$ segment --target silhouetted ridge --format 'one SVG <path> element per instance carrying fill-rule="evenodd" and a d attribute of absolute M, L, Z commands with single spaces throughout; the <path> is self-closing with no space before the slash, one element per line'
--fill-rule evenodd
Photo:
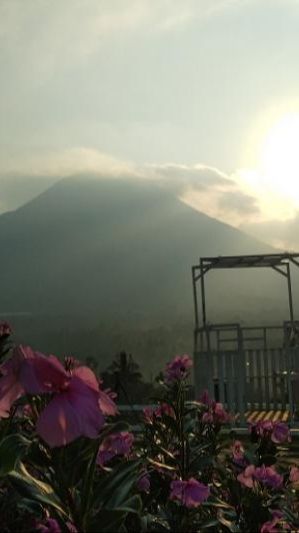
<path fill-rule="evenodd" d="M 0 216 L 0 249 L 5 261 L 1 261 L 2 292 L 0 305 L 2 310 L 27 310 L 34 313 L 59 312 L 122 314 L 141 312 L 146 314 L 166 312 L 173 313 L 191 311 L 190 266 L 202 255 L 266 251 L 265 247 L 253 239 L 232 228 L 190 208 L 178 199 L 168 190 L 152 182 L 123 179 L 92 179 L 86 178 L 63 179 L 17 211 Z"/>

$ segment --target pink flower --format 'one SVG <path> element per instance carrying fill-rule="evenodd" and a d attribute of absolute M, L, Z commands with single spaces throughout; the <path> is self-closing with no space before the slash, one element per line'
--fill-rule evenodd
<path fill-rule="evenodd" d="M 261 421 L 251 425 L 251 432 L 256 435 L 260 437 L 270 437 L 272 433 L 273 427 L 273 422 L 269 421 Z"/>
<path fill-rule="evenodd" d="M 237 477 L 238 481 L 243 485 L 248 488 L 253 488 L 254 482 L 253 475 L 254 477 L 255 470 L 255 466 L 253 465 L 248 465 L 250 466 L 246 467 L 244 471 L 240 473 Z"/>
<path fill-rule="evenodd" d="M 265 465 L 261 465 L 263 466 L 255 468 L 254 477 L 255 479 L 264 485 L 276 489 L 281 487 L 283 483 L 283 476 L 277 473 L 273 467 L 266 467 Z"/>
<path fill-rule="evenodd" d="M 21 346 L 13 351 L 13 356 L 0 366 L 0 371 L 2 375 L 0 379 L 0 418 L 4 418 L 9 416 L 10 409 L 16 400 L 26 393 L 20 378 L 21 364 L 27 359 L 34 358 L 34 352 L 29 348 L 24 348 Z"/>
<path fill-rule="evenodd" d="M 123 431 L 125 432 L 121 432 L 109 435 L 102 443 L 99 448 L 97 459 L 97 463 L 101 466 L 105 465 L 109 461 L 116 456 L 121 455 L 127 457 L 129 456 L 134 440 L 133 434 Z"/>
<path fill-rule="evenodd" d="M 292 466 L 290 472 L 289 477 L 289 481 L 292 483 L 297 483 L 299 480 L 299 468 L 294 466 Z"/>
<path fill-rule="evenodd" d="M 79 533 L 75 525 L 72 523 L 68 521 L 66 524 L 67 527 L 69 532 L 72 533 Z"/>
<path fill-rule="evenodd" d="M 273 467 L 266 467 L 264 464 L 260 467 L 256 467 L 253 465 L 249 465 L 244 471 L 237 476 L 238 481 L 245 486 L 249 488 L 253 488 L 254 482 L 255 480 L 266 486 L 276 489 L 281 487 L 283 483 L 283 476 L 277 473 Z"/>
<path fill-rule="evenodd" d="M 205 412 L 202 417 L 202 421 L 205 423 L 208 423 L 216 425 L 221 425 L 230 421 L 231 417 L 224 408 L 222 404 L 214 402 L 210 402 L 209 405 L 208 411 Z"/>
<path fill-rule="evenodd" d="M 267 439 L 271 439 L 275 444 L 279 444 L 285 442 L 290 442 L 291 439 L 289 430 L 288 425 L 283 422 L 260 421 L 252 425 L 251 429 L 252 433 L 262 438 Z"/>
<path fill-rule="evenodd" d="M 274 425 L 271 437 L 271 439 L 274 443 L 278 444 L 291 441 L 290 431 L 288 425 L 282 422 L 275 422 Z"/>
<path fill-rule="evenodd" d="M 2 321 L 0 323 L 0 340 L 2 340 L 2 338 L 10 336 L 12 333 L 12 329 L 8 322 Z"/>
<path fill-rule="evenodd" d="M 290 525 L 286 522 L 283 520 L 283 516 L 281 512 L 279 511 L 273 511 L 272 514 L 273 517 L 271 521 L 264 523 L 260 530 L 260 533 L 279 533 L 285 531 L 290 531 L 291 529 Z"/>
<path fill-rule="evenodd" d="M 202 417 L 202 420 L 204 423 L 213 424 L 214 420 L 213 413 L 210 411 L 208 411 L 204 413 Z"/>
<path fill-rule="evenodd" d="M 260 530 L 260 533 L 278 533 L 280 530 L 276 528 L 277 522 L 277 520 L 271 520 L 273 521 L 268 521 L 263 524 Z"/>
<path fill-rule="evenodd" d="M 238 465 L 241 466 L 245 466 L 246 462 L 244 455 L 245 451 L 243 445 L 240 441 L 235 441 L 233 444 L 232 448 L 233 462 Z"/>
<path fill-rule="evenodd" d="M 180 502 L 188 508 L 193 508 L 197 507 L 208 498 L 210 491 L 209 487 L 199 482 L 195 478 L 191 478 L 187 481 L 179 480 L 173 480 L 171 483 L 171 490 L 169 498 L 171 500 L 176 500 Z"/>
<path fill-rule="evenodd" d="M 253 488 L 255 480 L 268 487 L 276 489 L 281 487 L 283 483 L 283 476 L 277 473 L 273 467 L 266 467 L 264 464 L 260 467 L 256 467 L 253 465 L 249 465 L 244 471 L 237 476 L 238 481 L 245 486 L 249 488 Z"/>
<path fill-rule="evenodd" d="M 4 363 L 1 368 L 2 375 L 0 379 L 0 417 L 5 418 L 9 416 L 10 410 L 13 404 L 24 392 L 22 387 L 18 380 L 16 375 L 14 371 L 13 364 L 7 364 L 11 361 Z"/>
<path fill-rule="evenodd" d="M 98 403 L 99 403 L 99 407 L 102 413 L 107 416 L 115 416 L 118 412 L 117 407 L 113 400 L 115 394 L 108 390 L 101 390 L 102 381 L 97 379 L 95 375 L 92 370 L 84 366 L 80 366 L 75 371 L 76 375 L 82 375 L 84 380 L 87 385 L 97 393 L 99 398 Z"/>
<path fill-rule="evenodd" d="M 39 416 L 36 427 L 37 432 L 50 447 L 62 446 L 81 436 L 96 438 L 104 422 L 103 412 L 116 412 L 116 407 L 104 392 L 100 390 L 98 382 L 94 374 L 89 368 L 82 366 L 67 372 L 58 359 L 51 355 L 47 357 L 38 352 L 33 352 L 31 348 L 21 346 L 14 350 L 12 358 L 2 365 L 1 370 L 3 375 L 0 379 L 0 416 L 7 416 L 11 405 L 21 396 L 25 394 L 34 395 L 49 394 L 51 399 Z"/>
<path fill-rule="evenodd" d="M 264 523 L 260 530 L 261 533 L 280 533 L 282 530 L 280 526 L 279 521 L 278 519 L 273 519 L 272 521 L 268 521 Z"/>
<path fill-rule="evenodd" d="M 172 418 L 175 418 L 175 414 L 173 408 L 168 404 L 164 402 L 154 409 L 151 407 L 145 407 L 143 410 L 144 419 L 145 423 L 150 424 L 152 424 L 155 418 L 161 419 L 164 415 L 168 416 Z"/>
<path fill-rule="evenodd" d="M 137 482 L 137 487 L 140 492 L 150 493 L 150 478 L 148 473 L 145 469 L 141 474 Z"/>
<path fill-rule="evenodd" d="M 143 410 L 143 412 L 144 422 L 148 424 L 152 424 L 153 423 L 154 415 L 154 409 L 150 407 L 145 407 Z"/>
<path fill-rule="evenodd" d="M 230 420 L 230 416 L 225 410 L 222 404 L 220 403 L 216 403 L 214 410 L 214 422 L 220 424 L 228 422 Z"/>
<path fill-rule="evenodd" d="M 114 400 L 117 396 L 114 392 L 109 389 L 102 390 L 101 388 L 102 382 L 103 381 L 99 380 L 99 406 L 104 415 L 109 416 L 114 416 L 118 414 L 118 410 Z"/>
<path fill-rule="evenodd" d="M 212 407 L 216 402 L 212 399 L 210 398 L 208 390 L 204 390 L 202 394 L 199 399 L 199 401 L 208 407 Z"/>
<path fill-rule="evenodd" d="M 164 402 L 163 401 L 154 411 L 154 416 L 158 418 L 162 418 L 165 415 L 172 418 L 175 418 L 175 414 L 173 408 L 168 404 Z"/>
<path fill-rule="evenodd" d="M 41 533 L 61 533 L 61 529 L 56 519 L 50 518 L 48 518 L 44 523 L 40 523 L 36 524 L 36 530 Z M 78 531 L 76 527 L 71 522 L 67 522 L 65 525 L 67 526 L 67 530 L 71 533 L 78 533 Z"/>
<path fill-rule="evenodd" d="M 170 362 L 166 365 L 166 369 L 164 373 L 165 381 L 170 384 L 176 381 L 182 380 L 188 377 L 189 373 L 189 370 L 193 365 L 192 359 L 186 354 L 182 356 L 177 356 Z"/>
<path fill-rule="evenodd" d="M 49 518 L 44 524 L 38 524 L 36 527 L 37 531 L 38 531 L 41 533 L 61 533 L 61 529 L 56 519 Z"/>
<path fill-rule="evenodd" d="M 36 354 L 34 358 L 26 361 L 21 368 L 21 381 L 27 393 L 36 394 L 51 393 L 52 398 L 37 420 L 37 432 L 50 447 L 55 447 L 65 445 L 81 436 L 96 438 L 104 422 L 104 417 L 99 407 L 99 399 L 100 393 L 97 380 L 94 374 L 89 368 L 82 366 L 74 369 L 71 373 L 67 373 L 60 361 L 54 356 L 45 357 L 41 354 Z"/>

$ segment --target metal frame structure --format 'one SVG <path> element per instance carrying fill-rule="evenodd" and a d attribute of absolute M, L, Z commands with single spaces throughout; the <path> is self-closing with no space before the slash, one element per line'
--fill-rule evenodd
<path fill-rule="evenodd" d="M 292 378 L 299 375 L 299 321 L 294 320 L 294 310 L 291 277 L 290 263 L 299 268 L 299 254 L 291 253 L 276 254 L 208 257 L 201 258 L 198 265 L 192 266 L 192 273 L 195 317 L 194 340 L 195 374 L 195 392 L 199 393 L 203 388 L 207 388 L 211 394 L 216 394 L 215 388 L 217 382 L 220 401 L 225 401 L 230 408 L 238 412 L 239 424 L 245 424 L 245 412 L 249 405 L 255 408 L 257 404 L 263 409 L 270 406 L 270 387 L 274 406 L 278 406 L 279 401 L 286 408 L 286 399 L 285 392 L 280 392 L 280 398 L 277 391 L 277 379 L 287 387 L 289 411 L 294 417 L 295 407 L 293 399 Z M 205 276 L 211 269 L 231 269 L 233 268 L 270 268 L 286 278 L 287 284 L 289 311 L 289 319 L 281 325 L 242 326 L 238 323 L 224 323 L 212 324 L 207 321 L 205 284 Z M 283 342 L 279 349 L 269 348 L 267 330 L 283 331 Z M 200 324 L 200 311 L 198 303 L 198 284 L 200 284 L 202 321 Z M 252 347 L 252 341 L 261 342 L 260 348 Z M 248 397 L 248 385 L 254 387 Z"/>
<path fill-rule="evenodd" d="M 290 262 L 299 268 L 299 253 L 281 253 L 279 254 L 266 254 L 252 255 L 230 256 L 206 257 L 201 258 L 199 264 L 192 266 L 192 274 L 195 317 L 194 342 L 194 352 L 198 351 L 198 337 L 200 334 L 201 344 L 203 343 L 203 333 L 206 337 L 207 348 L 209 351 L 210 345 L 210 331 L 215 330 L 219 331 L 230 328 L 235 329 L 241 328 L 239 324 L 222 324 L 212 325 L 207 322 L 206 305 L 205 276 L 210 270 L 215 269 L 250 268 L 271 268 L 283 276 L 287 279 L 289 310 L 289 323 L 295 326 L 290 266 Z M 264 344 L 266 347 L 266 329 L 279 329 L 279 326 L 260 326 L 258 327 L 250 327 L 242 328 L 243 331 L 258 329 L 263 331 Z M 201 295 L 201 302 L 202 326 L 200 326 L 199 319 L 199 312 L 197 286 L 197 281 L 200 281 Z"/>

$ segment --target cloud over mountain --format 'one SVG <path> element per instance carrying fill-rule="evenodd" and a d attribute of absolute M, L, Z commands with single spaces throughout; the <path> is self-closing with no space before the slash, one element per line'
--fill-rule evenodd
<path fill-rule="evenodd" d="M 298 230 L 299 226 L 299 212 L 297 211 L 296 215 L 288 220 L 275 220 L 275 219 L 267 221 L 255 223 L 253 222 L 240 225 L 240 229 L 254 236 L 259 235 L 260 239 L 271 244 L 271 245 L 285 250 L 297 252 L 299 248 L 299 234 Z"/>
<path fill-rule="evenodd" d="M 48 186 L 66 176 L 87 175 L 96 178 L 133 178 L 161 183 L 164 188 L 170 189 L 181 199 L 193 207 L 211 216 L 236 226 L 245 221 L 250 222 L 252 216 L 258 212 L 257 200 L 250 195 L 245 193 L 235 180 L 218 169 L 204 164 L 187 165 L 170 163 L 166 164 L 137 165 L 132 162 L 121 160 L 95 149 L 86 147 L 78 147 L 58 152 L 42 153 L 35 155 L 27 155 L 17 161 L 8 159 L 2 162 L 2 170 L 0 174 L 0 212 L 16 208 L 46 189 Z"/>

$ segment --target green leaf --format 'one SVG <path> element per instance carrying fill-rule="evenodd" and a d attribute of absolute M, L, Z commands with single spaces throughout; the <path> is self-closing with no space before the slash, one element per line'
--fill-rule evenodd
<path fill-rule="evenodd" d="M 171 432 L 175 434 L 177 434 L 179 427 L 176 420 L 166 415 L 163 415 L 162 418 L 156 418 L 154 421 L 152 426 L 154 430 L 158 432 L 161 439 L 163 441 L 169 432 Z"/>
<path fill-rule="evenodd" d="M 135 461 L 124 464 L 122 464 L 113 469 L 113 471 L 107 475 L 103 476 L 102 478 L 95 488 L 94 506 L 102 505 L 104 507 L 108 506 L 108 502 L 117 497 L 118 492 L 122 495 L 122 500 L 124 497 L 124 490 L 122 490 L 122 485 L 125 484 L 126 490 L 130 489 L 132 485 L 137 479 L 137 472 L 140 462 L 141 461 Z"/>
<path fill-rule="evenodd" d="M 223 515 L 219 514 L 218 519 L 219 523 L 220 523 L 226 527 L 230 532 L 235 533 L 241 532 L 238 526 L 233 522 L 224 517 Z"/>
<path fill-rule="evenodd" d="M 138 514 L 141 512 L 142 508 L 142 501 L 140 496 L 138 495 L 133 495 L 125 501 L 123 502 L 119 508 L 120 509 L 126 511 L 127 513 L 131 513 Z"/>
<path fill-rule="evenodd" d="M 20 434 L 11 434 L 4 438 L 0 443 L 0 476 L 2 477 L 13 471 L 18 463 L 25 454 L 30 444 L 30 441 Z"/>
<path fill-rule="evenodd" d="M 175 470 L 175 467 L 170 466 L 165 464 L 166 463 L 161 463 L 152 459 L 149 456 L 148 461 L 149 463 L 159 468 L 163 468 L 163 469 L 171 471 Z"/>
<path fill-rule="evenodd" d="M 117 510 L 101 510 L 97 515 L 96 519 L 91 522 L 88 527 L 88 531 L 96 533 L 101 532 L 106 533 L 110 532 L 110 533 L 119 531 L 127 515 L 127 511 Z"/>
<path fill-rule="evenodd" d="M 46 468 L 50 466 L 51 462 L 51 456 L 42 443 L 37 440 L 33 440 L 28 451 L 26 455 L 27 460 L 34 466 L 38 468 Z"/>
<path fill-rule="evenodd" d="M 233 511 L 234 510 L 232 506 L 216 497 L 217 498 L 213 497 L 215 498 L 210 497 L 208 501 L 202 503 L 201 505 L 204 507 L 212 507 L 224 509 Z"/>
<path fill-rule="evenodd" d="M 214 458 L 211 456 L 198 456 L 191 462 L 189 468 L 193 471 L 200 471 L 206 467 L 214 464 Z"/>
<path fill-rule="evenodd" d="M 167 455 L 167 457 L 174 461 L 176 461 L 177 460 L 173 453 L 172 453 L 168 450 L 162 446 L 161 445 L 157 445 L 157 449 L 161 451 L 166 455 Z"/>
<path fill-rule="evenodd" d="M 112 532 L 119 531 L 128 513 L 140 514 L 142 507 L 142 501 L 140 495 L 133 495 L 125 500 L 117 507 L 108 507 L 112 502 L 105 503 L 105 508 L 103 508 L 97 513 L 96 518 L 91 521 L 88 525 L 88 531 L 92 531 L 96 532 L 101 531 L 106 532 Z"/>
<path fill-rule="evenodd" d="M 114 508 L 122 508 L 125 506 L 127 506 L 128 496 L 133 486 L 137 482 L 137 477 L 133 471 L 118 487 L 117 490 L 115 490 L 109 500 L 105 500 L 105 507 L 113 509 Z M 126 505 L 125 504 L 126 501 Z"/>
<path fill-rule="evenodd" d="M 185 406 L 187 407 L 189 406 L 195 408 L 201 408 L 206 406 L 202 403 L 198 401 L 194 400 L 188 400 L 186 401 L 185 402 Z"/>
<path fill-rule="evenodd" d="M 215 527 L 219 526 L 219 523 L 217 519 L 212 519 L 207 522 L 203 524 L 201 524 L 201 529 L 208 529 L 212 527 L 213 527 L 215 531 Z"/>
<path fill-rule="evenodd" d="M 118 422 L 107 425 L 101 432 L 99 440 L 99 442 L 101 442 L 109 435 L 114 433 L 118 433 L 124 431 L 130 431 L 130 426 L 127 422 L 123 421 L 118 421 Z"/>
<path fill-rule="evenodd" d="M 9 473 L 9 478 L 11 483 L 22 496 L 29 500 L 37 501 L 55 508 L 62 515 L 67 516 L 60 501 L 50 485 L 35 478 L 28 472 L 24 464 L 20 463 L 18 466 L 18 471 L 16 470 Z"/>
<path fill-rule="evenodd" d="M 23 509 L 33 515 L 37 516 L 41 515 L 42 516 L 44 512 L 44 509 L 42 503 L 25 498 L 21 498 L 23 499 L 18 503 L 18 507 L 19 509 Z"/>

